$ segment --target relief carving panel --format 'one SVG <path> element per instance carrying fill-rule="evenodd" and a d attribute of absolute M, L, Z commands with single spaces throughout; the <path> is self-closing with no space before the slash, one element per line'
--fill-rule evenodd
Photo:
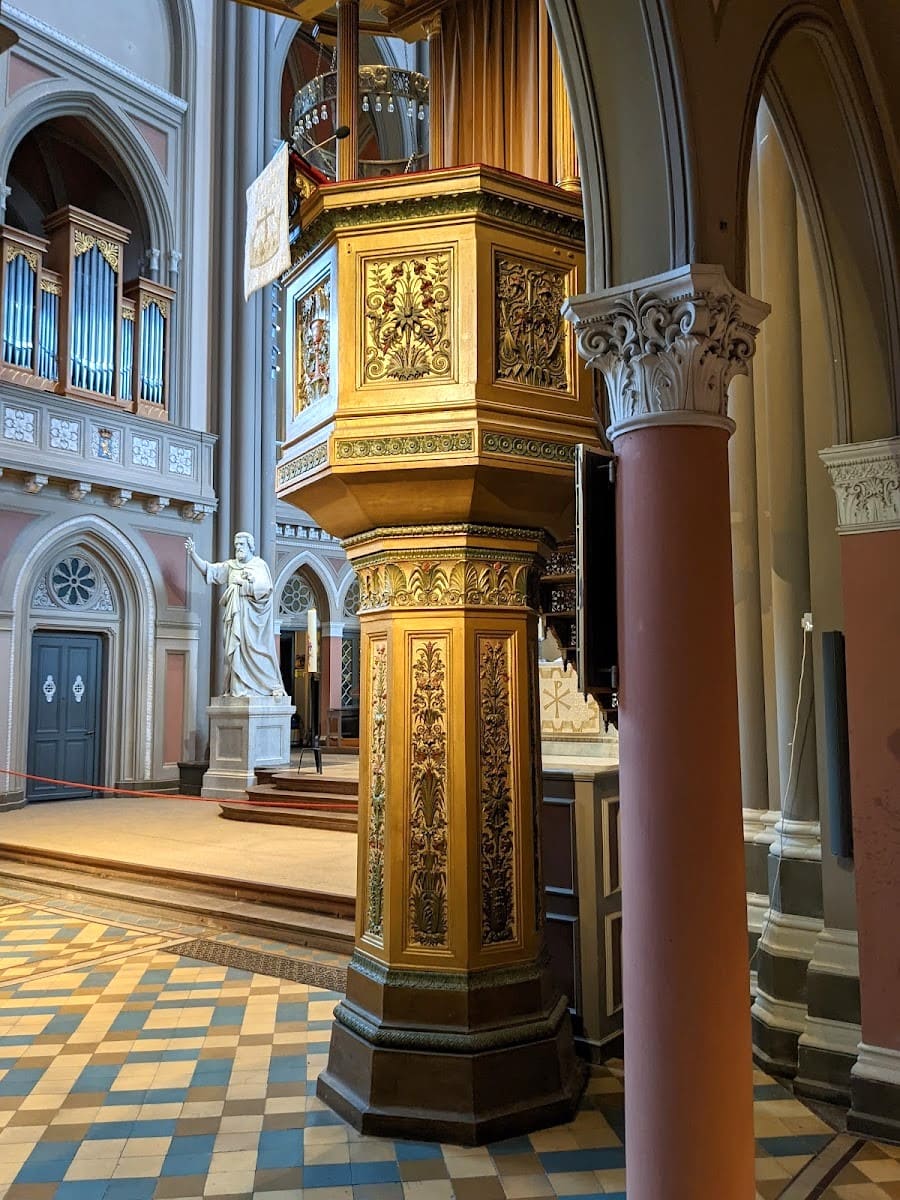
<path fill-rule="evenodd" d="M 512 785 L 512 741 L 510 699 L 510 638 L 480 635 L 478 639 L 479 697 L 479 765 L 482 926 L 482 944 L 486 946 L 515 941 L 516 933 L 515 879 L 514 862 L 515 839 Z"/>
<path fill-rule="evenodd" d="M 567 323 L 560 313 L 568 294 L 568 271 L 499 254 L 495 258 L 495 296 L 496 346 L 495 379 L 499 382 L 565 392 L 571 392 Z"/>
<path fill-rule="evenodd" d="M 414 257 L 398 256 L 365 260 L 363 266 L 364 321 L 362 355 L 362 384 L 451 380 L 454 376 L 453 361 L 451 296 L 453 257 L 449 248 Z"/>
<path fill-rule="evenodd" d="M 446 682 L 448 637 L 410 639 L 411 696 L 410 795 L 408 858 L 409 884 L 407 943 L 413 947 L 435 948 L 448 946 L 448 920 L 447 706 Z"/>
<path fill-rule="evenodd" d="M 385 637 L 371 642 L 371 698 L 369 708 L 370 729 L 369 734 L 370 757 L 369 770 L 369 814 L 367 838 L 366 934 L 382 941 L 383 935 L 385 823 L 386 789 L 387 680 L 387 645 Z"/>
<path fill-rule="evenodd" d="M 298 415 L 311 404 L 327 396 L 330 390 L 330 334 L 331 276 L 325 276 L 295 302 L 295 328 L 296 350 L 295 376 L 294 416 Z"/>

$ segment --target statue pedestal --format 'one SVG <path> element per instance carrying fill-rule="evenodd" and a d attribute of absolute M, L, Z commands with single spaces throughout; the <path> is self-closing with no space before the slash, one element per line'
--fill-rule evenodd
<path fill-rule="evenodd" d="M 275 767 L 290 763 L 290 719 L 295 710 L 288 698 L 219 696 L 213 698 L 207 709 L 210 723 L 210 765 L 203 778 L 201 796 L 226 799 L 241 799 L 255 782 L 255 770 L 259 767 Z"/>

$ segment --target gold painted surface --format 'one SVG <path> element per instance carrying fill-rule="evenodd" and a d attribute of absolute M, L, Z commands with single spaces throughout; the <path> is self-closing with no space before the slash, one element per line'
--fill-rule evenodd
<path fill-rule="evenodd" d="M 294 412 L 295 417 L 311 404 L 328 395 L 331 383 L 331 276 L 327 273 L 296 301 L 294 334 L 296 350 Z"/>
<path fill-rule="evenodd" d="M 451 308 L 452 248 L 444 249 L 412 257 L 397 256 L 362 259 L 362 299 L 364 318 L 362 345 L 362 385 L 376 383 L 450 380 L 454 377 Z"/>
<path fill-rule="evenodd" d="M 510 638 L 481 634 L 476 637 L 479 674 L 479 794 L 480 798 L 481 934 L 483 946 L 515 941 L 517 925 L 515 873 L 516 834 L 513 795 L 513 774 L 511 717 Z"/>
<path fill-rule="evenodd" d="M 568 322 L 562 317 L 561 308 L 568 295 L 569 271 L 505 254 L 497 253 L 495 257 L 495 273 L 496 349 L 495 378 L 497 382 L 566 392 L 570 391 Z"/>
<path fill-rule="evenodd" d="M 5 257 L 7 263 L 11 262 L 18 257 L 24 257 L 33 272 L 37 272 L 38 266 L 38 255 L 36 251 L 27 249 L 21 246 L 14 244 L 7 244 Z"/>
<path fill-rule="evenodd" d="M 408 906 L 407 945 L 411 947 L 446 948 L 449 936 L 448 899 L 448 860 L 447 665 L 449 638 L 437 636 L 433 638 L 410 638 L 409 645 L 411 682 L 410 689 L 410 806 L 408 822 Z"/>
<path fill-rule="evenodd" d="M 107 263 L 118 273 L 119 268 L 121 248 L 118 244 L 85 232 L 75 228 L 73 237 L 74 257 L 79 257 L 96 246 Z"/>
<path fill-rule="evenodd" d="M 366 880 L 365 935 L 380 944 L 383 940 L 384 900 L 386 774 L 388 695 L 387 666 L 387 638 L 383 636 L 369 640 L 371 692 L 367 703 L 369 743 L 368 752 L 369 805 L 366 848 Z"/>
<path fill-rule="evenodd" d="M 533 555 L 525 553 L 513 556 L 507 551 L 502 561 L 479 548 L 459 547 L 450 550 L 427 547 L 421 550 L 396 550 L 365 557 L 355 563 L 360 583 L 359 613 L 389 609 L 438 608 L 463 606 L 524 607 L 529 604 L 532 590 Z"/>

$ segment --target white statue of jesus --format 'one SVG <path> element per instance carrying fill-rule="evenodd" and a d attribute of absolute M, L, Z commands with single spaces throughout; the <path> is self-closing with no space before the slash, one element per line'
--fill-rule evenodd
<path fill-rule="evenodd" d="M 188 537 L 185 546 L 195 566 L 204 576 L 206 582 L 225 585 L 220 604 L 223 610 L 226 668 L 225 695 L 238 697 L 259 696 L 282 698 L 285 694 L 279 667 L 275 657 L 272 593 L 273 584 L 269 568 L 263 559 L 255 555 L 255 541 L 251 534 L 239 531 L 234 538 L 235 558 L 219 563 L 206 562 L 197 554 L 193 538 Z"/>

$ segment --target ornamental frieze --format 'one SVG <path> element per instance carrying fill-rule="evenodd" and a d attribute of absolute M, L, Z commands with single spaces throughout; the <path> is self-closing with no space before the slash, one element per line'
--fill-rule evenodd
<path fill-rule="evenodd" d="M 385 437 L 367 437 L 335 440 L 335 459 L 342 462 L 371 458 L 413 457 L 423 455 L 472 452 L 474 448 L 474 439 L 472 431 L 413 434 Z"/>
<path fill-rule="evenodd" d="M 514 862 L 515 858 L 515 838 L 512 787 L 512 754 L 509 651 L 510 638 L 480 635 L 478 639 L 479 717 L 480 862 L 483 946 L 496 945 L 516 940 L 516 927 Z"/>
<path fill-rule="evenodd" d="M 560 313 L 568 294 L 568 271 L 500 255 L 495 257 L 495 287 L 496 340 L 495 379 L 499 382 L 563 392 L 570 392 L 567 323 Z"/>
<path fill-rule="evenodd" d="M 574 444 L 498 433 L 491 431 L 482 431 L 481 447 L 484 452 L 500 454 L 544 462 L 574 464 L 575 456 Z"/>
<path fill-rule="evenodd" d="M 387 552 L 359 560 L 355 564 L 360 584 L 359 613 L 392 608 L 436 608 L 461 606 L 502 607 L 529 607 L 532 603 L 534 557 L 526 554 L 514 555 L 504 551 L 504 560 L 492 558 L 487 551 L 468 548 L 401 553 Z"/>
<path fill-rule="evenodd" d="M 410 796 L 408 858 L 409 881 L 407 942 L 410 946 L 434 948 L 448 946 L 447 709 L 446 678 L 448 638 L 444 637 L 410 640 L 411 671 Z"/>
<path fill-rule="evenodd" d="M 387 680 L 387 651 L 386 638 L 371 642 L 371 698 L 369 709 L 369 815 L 367 835 L 367 848 L 366 933 L 379 940 L 383 938 L 385 823 L 386 791 Z"/>
<path fill-rule="evenodd" d="M 315 402 L 326 397 L 330 390 L 330 330 L 331 284 L 330 276 L 325 276 L 296 301 L 295 314 L 296 350 L 294 412 L 295 416 Z"/>
<path fill-rule="evenodd" d="M 392 257 L 366 260 L 363 269 L 364 320 L 363 341 L 363 383 L 409 382 L 423 380 L 450 380 L 453 376 L 451 333 L 451 286 L 452 252 L 448 249 L 412 257 Z"/>
<path fill-rule="evenodd" d="M 76 229 L 73 234 L 74 252 L 74 257 L 79 257 L 96 246 L 100 253 L 114 271 L 118 272 L 120 259 L 120 246 L 116 243 Z"/>
<path fill-rule="evenodd" d="M 284 464 L 278 466 L 276 473 L 276 485 L 280 488 L 314 470 L 328 461 L 328 450 L 327 443 L 323 442 Z"/>

